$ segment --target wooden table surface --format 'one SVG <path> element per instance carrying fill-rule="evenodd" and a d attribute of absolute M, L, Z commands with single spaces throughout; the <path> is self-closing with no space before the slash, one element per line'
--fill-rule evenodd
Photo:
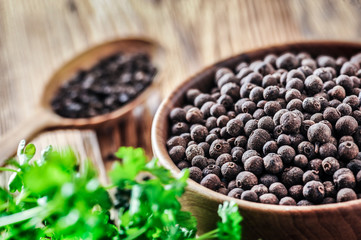
<path fill-rule="evenodd" d="M 188 76 L 198 71 L 203 67 L 221 59 L 248 49 L 279 43 L 309 39 L 330 39 L 359 41 L 361 36 L 361 0 L 264 0 L 230 1 L 210 0 L 136 0 L 132 1 L 118 0 L 95 0 L 91 1 L 61 0 L 56 1 L 40 0 L 0 0 L 0 135 L 4 134 L 29 116 L 39 100 L 45 84 L 54 71 L 71 58 L 92 46 L 112 39 L 131 36 L 143 36 L 153 39 L 163 46 L 166 51 L 167 70 L 165 69 L 159 96 L 163 98 Z M 51 143 L 58 146 L 71 145 L 84 158 L 88 156 L 100 162 L 109 151 L 114 151 L 120 145 L 132 145 L 145 147 L 149 155 L 151 155 L 150 135 L 151 117 L 143 117 L 144 108 L 138 122 L 123 120 L 118 125 L 95 132 L 91 130 L 71 130 L 51 131 L 39 135 L 34 141 L 39 149 Z M 160 101 L 152 99 L 146 108 L 147 115 L 152 115 Z M 136 136 L 144 140 L 128 141 L 128 136 Z M 107 146 L 106 151 L 98 146 Z"/>

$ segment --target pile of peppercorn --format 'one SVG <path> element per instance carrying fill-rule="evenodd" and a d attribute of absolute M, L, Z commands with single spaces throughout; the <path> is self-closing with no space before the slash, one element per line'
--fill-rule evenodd
<path fill-rule="evenodd" d="M 51 104 L 54 111 L 61 116 L 69 118 L 87 118 L 112 112 L 133 99 L 141 93 L 152 81 L 156 73 L 156 69 L 152 64 L 148 55 L 144 53 L 127 54 L 125 53 L 118 53 L 102 60 L 90 69 L 80 71 L 71 79 L 62 86 L 60 88 L 53 100 Z"/>
<path fill-rule="evenodd" d="M 170 114 L 170 136 L 167 142 L 167 147 L 170 157 L 180 169 L 189 168 L 191 179 L 210 189 L 235 198 L 262 203 L 286 205 L 306 205 L 323 204 L 353 200 L 361 197 L 361 128 L 360 94 L 361 90 L 361 53 L 349 59 L 341 56 L 336 58 L 324 55 L 313 58 L 310 54 L 303 52 L 296 54 L 288 52 L 278 56 L 271 54 L 260 60 L 251 63 L 241 62 L 235 69 L 221 68 L 216 71 L 214 78 L 214 86 L 207 94 L 197 89 L 189 89 L 186 93 L 184 106 L 173 108 Z"/>

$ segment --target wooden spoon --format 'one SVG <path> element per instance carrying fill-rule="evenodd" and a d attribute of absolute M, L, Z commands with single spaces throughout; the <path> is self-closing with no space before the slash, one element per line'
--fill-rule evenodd
<path fill-rule="evenodd" d="M 118 120 L 123 116 L 140 104 L 147 98 L 152 91 L 151 88 L 159 83 L 160 74 L 156 75 L 151 85 L 149 86 L 135 98 L 115 111 L 105 114 L 89 118 L 80 118 L 74 119 L 61 117 L 52 110 L 51 101 L 59 87 L 65 82 L 69 80 L 74 74 L 80 70 L 85 70 L 90 68 L 103 59 L 119 52 L 130 53 L 137 53 L 141 52 L 146 53 L 150 56 L 152 62 L 160 73 L 164 63 L 164 50 L 157 44 L 149 39 L 139 38 L 127 38 L 110 41 L 90 49 L 72 59 L 58 70 L 50 79 L 45 87 L 39 104 L 34 109 L 32 115 L 23 121 L 16 127 L 7 132 L 0 140 L 0 165 L 3 165 L 5 160 L 15 154 L 18 144 L 21 139 L 31 140 L 37 134 L 46 129 L 53 128 L 96 128 L 103 124 Z"/>

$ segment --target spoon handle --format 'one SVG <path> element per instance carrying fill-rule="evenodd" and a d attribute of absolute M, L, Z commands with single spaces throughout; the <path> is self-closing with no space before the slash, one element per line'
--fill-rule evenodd
<path fill-rule="evenodd" d="M 32 115 L 25 119 L 16 126 L 4 134 L 0 139 L 0 166 L 4 165 L 5 161 L 9 158 L 13 156 L 16 152 L 19 142 L 23 139 L 29 141 L 39 133 L 45 129 L 49 127 L 54 125 L 53 120 L 52 122 L 53 117 L 51 113 L 41 108 L 34 110 Z"/>

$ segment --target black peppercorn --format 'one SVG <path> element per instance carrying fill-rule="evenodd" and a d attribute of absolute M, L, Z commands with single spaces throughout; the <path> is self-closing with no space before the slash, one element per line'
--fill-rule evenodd
<path fill-rule="evenodd" d="M 195 144 L 193 144 L 191 145 L 186 148 L 186 152 L 185 152 L 187 160 L 190 162 L 192 161 L 192 159 L 196 156 L 204 156 L 204 152 L 202 148 Z"/>
<path fill-rule="evenodd" d="M 253 173 L 257 176 L 262 174 L 264 166 L 263 165 L 263 159 L 259 156 L 252 156 L 245 161 L 244 166 L 245 170 Z"/>
<path fill-rule="evenodd" d="M 298 154 L 302 154 L 306 156 L 308 159 L 312 159 L 314 157 L 315 153 L 315 149 L 313 144 L 307 141 L 303 141 L 298 145 L 297 150 Z"/>
<path fill-rule="evenodd" d="M 336 85 L 336 86 L 332 88 L 332 89 L 328 91 L 329 96 L 332 98 L 342 101 L 346 96 L 346 92 L 344 88 L 342 86 Z"/>
<path fill-rule="evenodd" d="M 242 188 L 238 188 L 236 187 L 229 191 L 228 196 L 231 197 L 239 199 L 241 199 L 241 196 L 244 191 Z"/>
<path fill-rule="evenodd" d="M 221 168 L 218 166 L 214 164 L 210 164 L 212 165 L 209 165 L 202 170 L 203 177 L 204 176 L 205 176 L 209 174 L 214 174 L 218 176 L 219 177 L 221 177 Z"/>
<path fill-rule="evenodd" d="M 243 192 L 241 196 L 241 199 L 244 200 L 253 202 L 257 202 L 258 200 L 258 195 L 254 192 L 250 190 L 247 190 Z"/>
<path fill-rule="evenodd" d="M 356 120 L 353 117 L 349 116 L 344 116 L 339 119 L 338 119 L 336 123 L 335 128 L 338 134 L 342 135 L 352 135 L 356 130 L 358 126 L 358 124 Z"/>
<path fill-rule="evenodd" d="M 276 205 L 280 202 L 279 201 L 275 194 L 269 193 L 265 193 L 267 194 L 264 194 L 259 197 L 259 201 L 262 203 L 268 204 L 272 204 Z"/>
<path fill-rule="evenodd" d="M 220 155 L 219 155 L 216 160 L 216 165 L 220 167 L 222 167 L 225 163 L 233 161 L 232 160 L 232 156 L 228 153 L 224 153 Z"/>
<path fill-rule="evenodd" d="M 233 100 L 239 99 L 240 95 L 240 87 L 236 84 L 232 82 L 230 82 L 223 85 L 220 90 L 221 95 L 226 95 L 230 96 Z"/>
<path fill-rule="evenodd" d="M 182 161 L 178 163 L 177 166 L 181 171 L 182 169 L 191 167 L 190 163 L 187 161 Z"/>
<path fill-rule="evenodd" d="M 217 118 L 217 122 L 215 123 L 217 123 L 217 127 L 222 128 L 226 126 L 229 120 L 229 117 L 225 115 L 222 115 Z"/>
<path fill-rule="evenodd" d="M 341 116 L 341 114 L 336 108 L 332 107 L 328 107 L 324 110 L 323 114 L 323 118 L 333 124 L 337 122 L 338 118 L 339 120 Z"/>
<path fill-rule="evenodd" d="M 289 146 L 283 145 L 285 146 L 281 146 L 278 150 L 277 153 L 281 158 L 284 164 L 290 164 L 293 160 L 296 154 L 295 149 L 290 146 Z"/>
<path fill-rule="evenodd" d="M 209 117 L 209 119 L 208 117 L 205 123 L 205 125 L 209 131 L 212 130 L 212 129 L 217 127 L 217 118 L 213 117 Z"/>
<path fill-rule="evenodd" d="M 253 131 L 249 137 L 247 145 L 248 150 L 249 149 L 255 150 L 258 152 L 262 152 L 263 145 L 268 141 L 272 138 L 271 137 L 269 133 L 266 130 L 262 129 L 257 129 Z"/>
<path fill-rule="evenodd" d="M 269 188 L 269 192 L 272 193 L 277 196 L 278 199 L 280 199 L 287 196 L 288 192 L 285 186 L 281 183 L 278 182 L 276 183 L 271 184 Z"/>
<path fill-rule="evenodd" d="M 227 133 L 232 136 L 237 136 L 242 132 L 243 128 L 243 122 L 240 120 L 236 118 L 235 119 L 231 119 L 226 125 Z"/>
<path fill-rule="evenodd" d="M 286 107 L 286 109 L 290 111 L 297 110 L 302 110 L 302 101 L 299 99 L 293 99 L 289 102 L 288 103 Z"/>
<path fill-rule="evenodd" d="M 359 152 L 359 148 L 358 147 L 355 143 L 350 141 L 346 141 L 346 142 L 341 143 L 338 148 L 338 153 L 341 159 L 345 160 L 349 160 L 348 161 L 353 159 L 357 156 Z"/>
<path fill-rule="evenodd" d="M 182 146 L 176 146 L 172 147 L 169 151 L 169 155 L 171 158 L 176 164 L 183 160 L 185 157 L 185 148 Z"/>
<path fill-rule="evenodd" d="M 261 176 L 259 180 L 260 180 L 260 184 L 261 183 L 267 187 L 268 188 L 271 184 L 279 181 L 278 177 L 276 175 L 270 174 L 265 174 Z"/>
<path fill-rule="evenodd" d="M 186 114 L 186 120 L 190 123 L 194 124 L 195 123 L 201 123 L 203 120 L 203 114 L 200 110 L 200 109 L 195 107 L 190 109 L 189 109 Z"/>
<path fill-rule="evenodd" d="M 202 172 L 200 168 L 194 166 L 189 168 L 189 177 L 196 182 L 200 183 L 200 182 L 202 179 Z"/>
<path fill-rule="evenodd" d="M 316 122 L 314 123 L 318 123 L 322 121 L 323 119 L 323 114 L 321 113 L 316 113 L 312 115 L 310 119 L 310 120 Z"/>
<path fill-rule="evenodd" d="M 248 190 L 252 188 L 253 186 L 258 184 L 258 180 L 256 176 L 252 173 L 247 171 L 242 171 L 244 172 L 241 172 L 237 175 L 236 180 L 237 187 L 244 189 L 244 190 Z"/>
<path fill-rule="evenodd" d="M 318 181 L 311 181 L 306 183 L 303 189 L 303 194 L 306 199 L 307 200 L 314 203 L 321 203 L 323 199 L 325 194 L 324 187 L 322 183 Z"/>
<path fill-rule="evenodd" d="M 291 168 L 286 168 L 282 174 L 282 180 L 283 184 L 287 187 L 292 187 L 290 186 L 301 184 L 302 182 L 302 178 L 304 173 L 303 170 L 297 167 L 289 167 Z"/>
<path fill-rule="evenodd" d="M 288 89 L 285 95 L 285 99 L 288 103 L 289 102 L 294 99 L 301 99 L 301 92 L 299 90 L 295 89 L 290 89 L 289 91 Z"/>
<path fill-rule="evenodd" d="M 260 155 L 257 151 L 253 150 L 247 150 L 242 156 L 242 163 L 244 164 L 246 161 L 247 160 L 251 157 L 256 156 L 260 156 Z"/>
<path fill-rule="evenodd" d="M 276 153 L 278 149 L 277 143 L 274 141 L 268 141 L 268 143 L 267 141 L 263 147 L 263 154 L 266 155 L 270 153 Z"/>
<path fill-rule="evenodd" d="M 216 103 L 210 108 L 210 112 L 211 116 L 218 117 L 219 117 L 226 114 L 227 111 L 225 107 L 222 105 L 218 103 Z"/>
<path fill-rule="evenodd" d="M 352 107 L 347 104 L 343 103 L 342 103 L 338 105 L 336 109 L 341 113 L 341 116 L 344 116 L 351 115 L 352 111 Z"/>
<path fill-rule="evenodd" d="M 266 115 L 263 109 L 256 109 L 252 116 L 253 116 L 253 118 L 258 120 Z"/>
<path fill-rule="evenodd" d="M 353 175 L 352 171 L 346 168 L 340 168 L 340 169 L 336 171 L 333 175 L 333 180 L 337 189 L 348 188 L 354 188 L 356 184 L 356 180 L 354 175 Z"/>
<path fill-rule="evenodd" d="M 242 148 L 246 147 L 247 142 L 247 138 L 244 136 L 238 136 L 235 140 L 234 142 L 235 146 L 242 147 Z"/>
<path fill-rule="evenodd" d="M 216 139 L 218 140 L 213 141 L 210 147 L 209 153 L 210 157 L 215 158 L 216 158 L 222 154 L 225 153 L 229 153 L 231 149 L 231 147 L 229 143 L 224 140 L 220 139 Z"/>
<path fill-rule="evenodd" d="M 228 181 L 233 180 L 234 180 L 241 170 L 241 169 L 236 163 L 232 162 L 227 162 L 223 164 L 221 168 L 221 172 L 224 178 L 228 180 Z"/>
<path fill-rule="evenodd" d="M 265 116 L 260 119 L 259 118 L 258 124 L 258 128 L 264 129 L 271 133 L 273 132 L 275 125 L 272 118 L 268 116 Z"/>
<path fill-rule="evenodd" d="M 265 104 L 264 109 L 265 113 L 269 116 L 272 116 L 277 112 L 282 109 L 282 107 L 279 102 L 275 101 L 269 101 Z"/>
<path fill-rule="evenodd" d="M 291 197 L 285 196 L 287 197 L 283 197 L 281 200 L 280 198 L 279 205 L 283 205 L 294 206 L 296 205 L 296 201 Z"/>
<path fill-rule="evenodd" d="M 254 87 L 251 91 L 249 95 L 249 97 L 251 101 L 256 103 L 260 101 L 261 100 L 263 100 L 264 89 L 262 87 L 256 86 L 258 87 Z"/>
<path fill-rule="evenodd" d="M 357 195 L 356 195 L 355 191 L 349 188 L 344 188 L 340 190 L 339 191 L 337 194 L 337 202 L 343 202 L 352 200 L 356 200 L 357 199 Z"/>
<path fill-rule="evenodd" d="M 295 55 L 291 53 L 285 53 L 277 58 L 276 63 L 277 68 L 282 68 L 288 70 L 290 70 L 296 68 L 298 65 L 298 61 Z"/>
<path fill-rule="evenodd" d="M 181 137 L 177 136 L 175 136 L 171 138 L 167 141 L 167 145 L 166 143 L 168 149 L 170 149 L 175 146 L 181 146 L 185 148 L 186 148 L 187 144 L 185 140 Z"/>
<path fill-rule="evenodd" d="M 306 171 L 303 175 L 302 180 L 304 184 L 310 181 L 314 180 L 319 181 L 320 179 L 319 174 L 318 176 L 318 171 L 313 170 L 310 170 Z"/>
<path fill-rule="evenodd" d="M 303 100 L 302 106 L 305 111 L 309 113 L 316 113 L 320 111 L 321 109 L 321 105 L 317 98 L 312 97 L 308 97 Z"/>
<path fill-rule="evenodd" d="M 355 175 L 361 170 L 361 160 L 357 159 L 355 159 L 351 160 L 347 165 L 347 168 L 351 170 Z"/>
<path fill-rule="evenodd" d="M 338 152 L 337 147 L 333 144 L 329 142 L 322 144 L 319 148 L 319 154 L 321 158 L 334 157 L 336 157 Z"/>
<path fill-rule="evenodd" d="M 337 192 L 334 185 L 331 181 L 327 181 L 323 182 L 323 183 L 325 191 L 325 197 L 335 197 Z"/>
<path fill-rule="evenodd" d="M 322 89 L 323 85 L 323 81 L 319 77 L 314 75 L 311 75 L 307 77 L 305 81 L 305 86 L 306 90 L 309 95 L 313 95 L 320 92 Z"/>
<path fill-rule="evenodd" d="M 264 194 L 268 193 L 268 188 L 263 184 L 259 184 L 254 186 L 251 188 L 251 191 L 255 192 L 257 195 L 259 197 Z"/>
<path fill-rule="evenodd" d="M 193 158 L 191 162 L 192 166 L 199 167 L 197 168 L 203 169 L 208 166 L 207 158 L 203 156 L 198 155 L 198 156 L 193 157 Z"/>
<path fill-rule="evenodd" d="M 289 111 L 286 109 L 282 109 L 275 113 L 274 117 L 273 115 L 273 120 L 275 124 L 275 125 L 279 125 L 280 124 L 280 120 L 283 114 Z"/>
<path fill-rule="evenodd" d="M 290 196 L 291 197 L 297 201 L 300 201 L 303 197 L 303 186 L 301 185 L 295 185 L 291 186 L 288 190 L 288 192 Z"/>
<path fill-rule="evenodd" d="M 246 124 L 245 123 L 244 130 L 245 134 L 247 137 L 251 135 L 252 132 L 258 128 L 258 120 L 254 119 L 249 120 Z"/>
<path fill-rule="evenodd" d="M 292 112 L 286 112 L 281 116 L 280 123 L 282 127 L 283 132 L 286 133 L 296 133 L 299 129 L 301 125 L 301 120 L 298 116 L 298 115 Z"/>
<path fill-rule="evenodd" d="M 302 154 L 299 154 L 294 157 L 294 162 L 293 162 L 295 166 L 301 168 L 305 168 L 308 164 L 308 160 L 306 156 Z"/>
<path fill-rule="evenodd" d="M 283 169 L 283 163 L 281 158 L 278 154 L 272 153 L 268 153 L 263 159 L 264 166 L 265 170 L 269 173 L 276 174 L 280 173 Z"/>
<path fill-rule="evenodd" d="M 208 131 L 206 127 L 201 125 L 194 127 L 191 132 L 191 136 L 192 140 L 196 141 L 197 142 L 201 142 L 205 141 L 206 138 L 208 134 Z"/>
<path fill-rule="evenodd" d="M 221 186 L 221 182 L 218 176 L 214 174 L 208 174 L 201 180 L 200 184 L 205 187 L 206 187 L 215 191 Z"/>
<path fill-rule="evenodd" d="M 187 124 L 183 122 L 177 122 L 177 123 L 173 125 L 171 131 L 173 136 L 174 135 L 180 135 L 180 134 L 189 132 L 189 128 L 188 124 Z"/>
<path fill-rule="evenodd" d="M 324 143 L 328 141 L 331 136 L 331 131 L 329 127 L 325 124 L 321 123 L 318 123 L 311 125 L 308 130 L 307 133 L 308 140 L 311 142 L 315 142 Z"/>

